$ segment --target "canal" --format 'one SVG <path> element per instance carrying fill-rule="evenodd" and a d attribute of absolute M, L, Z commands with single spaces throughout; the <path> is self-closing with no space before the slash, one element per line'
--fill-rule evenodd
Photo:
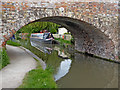
<path fill-rule="evenodd" d="M 56 44 L 48 44 L 42 43 L 39 41 L 31 39 L 30 41 L 31 45 L 35 47 L 41 51 L 42 52 L 43 52 L 46 59 L 44 59 L 45 63 L 50 66 L 54 68 L 54 78 L 59 88 L 118 88 L 118 64 L 116 63 L 110 62 L 97 58 L 93 57 L 78 53 L 74 51 L 73 47 L 65 48 L 63 46 Z"/>

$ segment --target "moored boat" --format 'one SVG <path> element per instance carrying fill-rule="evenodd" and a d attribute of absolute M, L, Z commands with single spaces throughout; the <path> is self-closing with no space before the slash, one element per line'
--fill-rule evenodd
<path fill-rule="evenodd" d="M 52 34 L 48 32 L 49 33 L 32 33 L 30 38 L 33 39 L 47 43 L 53 43 L 54 42 L 54 38 Z"/>

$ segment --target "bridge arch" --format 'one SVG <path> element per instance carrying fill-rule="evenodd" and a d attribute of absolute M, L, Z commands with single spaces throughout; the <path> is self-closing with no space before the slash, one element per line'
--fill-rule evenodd
<path fill-rule="evenodd" d="M 70 31 L 73 36 L 74 36 L 75 40 L 75 49 L 80 52 L 92 54 L 96 56 L 99 56 L 100 57 L 114 60 L 115 58 L 114 45 L 113 41 L 100 30 L 91 24 L 88 23 L 84 21 L 68 17 L 60 16 L 52 16 L 50 17 L 46 17 L 36 20 L 32 22 L 29 22 L 28 24 L 36 22 L 51 22 L 61 25 L 67 29 L 68 29 L 69 33 Z"/>
<path fill-rule="evenodd" d="M 29 23 L 30 22 L 46 20 L 60 24 L 61 24 L 66 28 L 74 35 L 75 35 L 76 39 L 75 45 L 77 50 L 90 53 L 104 58 L 111 59 L 118 61 L 118 57 L 119 49 L 120 46 L 118 40 L 119 40 L 118 33 L 119 29 L 118 28 L 118 2 L 114 2 L 108 1 L 109 2 L 100 1 L 94 2 L 90 0 L 84 1 L 76 1 L 76 2 L 56 0 L 57 2 L 44 1 L 44 0 L 40 2 L 39 3 L 35 1 L 31 3 L 32 2 L 23 2 L 25 1 L 17 2 L 10 2 L 6 1 L 8 2 L 3 1 L 2 0 L 1 6 L 3 7 L 2 10 L 2 25 L 0 28 L 3 30 L 0 30 L 0 38 L 1 42 L 0 43 L 0 47 L 5 46 L 5 43 L 13 33 L 18 30 L 23 26 Z M 61 16 L 65 16 L 64 19 L 60 19 L 58 17 Z M 53 18 L 47 18 L 51 16 L 57 16 Z M 73 31 L 76 29 L 78 31 Z M 69 19 L 65 18 L 70 17 Z M 70 19 L 71 18 L 76 18 L 74 19 Z M 47 19 L 43 18 L 43 17 L 47 17 L 45 18 Z M 74 24 L 74 28 L 72 27 Z M 59 20 L 56 20 L 54 19 L 58 19 Z M 84 22 L 89 22 L 87 23 Z M 78 33 L 76 34 L 73 33 Z M 104 33 L 105 35 L 102 34 Z"/>

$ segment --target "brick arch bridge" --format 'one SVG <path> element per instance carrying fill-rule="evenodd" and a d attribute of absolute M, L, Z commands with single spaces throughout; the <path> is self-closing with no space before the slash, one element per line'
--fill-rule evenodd
<path fill-rule="evenodd" d="M 1 38 L 0 46 L 4 46 L 6 41 L 17 31 L 23 26 L 32 22 L 43 21 L 48 21 L 60 24 L 67 28 L 73 35 L 75 38 L 75 44 L 76 48 L 78 51 L 90 53 L 101 57 L 114 60 L 118 60 L 118 11 L 118 2 L 98 2 L 89 1 L 85 0 L 88 2 L 79 2 L 79 0 L 75 1 L 76 0 L 70 1 L 66 1 L 66 2 L 59 0 L 55 0 L 56 2 L 47 1 L 42 0 L 39 2 L 35 1 L 33 2 L 25 1 L 21 2 L 19 1 L 5 2 L 4 1 L 0 2 L 2 10 L 2 16 L 1 21 L 2 19 L 0 34 L 0 40 Z"/>

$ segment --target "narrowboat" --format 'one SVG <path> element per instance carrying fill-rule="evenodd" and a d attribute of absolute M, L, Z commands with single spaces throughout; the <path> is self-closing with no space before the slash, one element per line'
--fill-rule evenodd
<path fill-rule="evenodd" d="M 50 33 L 32 33 L 30 39 L 32 39 L 43 42 L 48 43 L 53 43 L 54 42 L 54 38 L 52 34 Z"/>

